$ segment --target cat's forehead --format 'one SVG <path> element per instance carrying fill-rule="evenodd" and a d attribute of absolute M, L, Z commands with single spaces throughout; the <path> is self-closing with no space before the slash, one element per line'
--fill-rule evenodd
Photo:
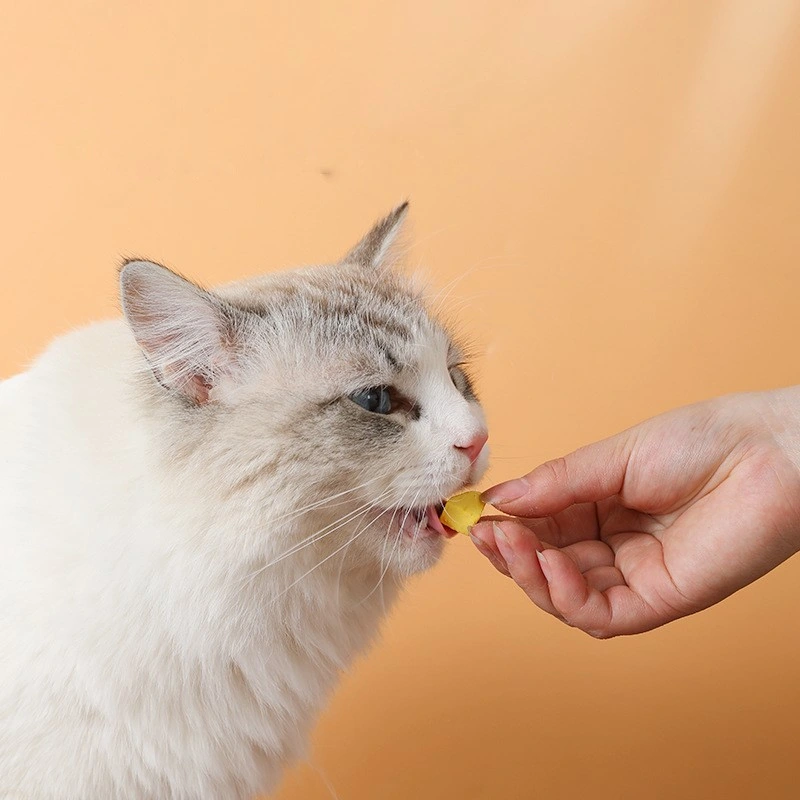
<path fill-rule="evenodd" d="M 301 328 L 311 335 L 314 331 L 328 335 L 345 336 L 369 333 L 398 343 L 411 342 L 441 327 L 431 317 L 421 297 L 406 277 L 390 271 L 368 272 L 350 264 L 302 269 L 257 277 L 226 286 L 219 290 L 220 295 L 237 306 L 271 321 L 275 324 Z"/>
<path fill-rule="evenodd" d="M 336 348 L 342 360 L 352 361 L 356 370 L 360 359 L 384 359 L 391 367 L 420 366 L 431 350 L 444 355 L 455 352 L 458 359 L 458 348 L 444 328 L 430 315 L 421 295 L 408 278 L 392 271 L 368 271 L 354 265 L 340 265 L 308 268 L 258 277 L 224 287 L 219 293 L 230 302 L 260 316 L 286 336 L 295 337 L 297 346 L 316 347 L 329 351 Z"/>

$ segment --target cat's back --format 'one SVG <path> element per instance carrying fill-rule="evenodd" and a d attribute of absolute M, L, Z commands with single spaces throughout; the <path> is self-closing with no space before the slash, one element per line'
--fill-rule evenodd
<path fill-rule="evenodd" d="M 114 466 L 125 469 L 122 444 L 128 436 L 125 418 L 134 415 L 135 399 L 131 390 L 131 371 L 136 352 L 122 320 L 94 324 L 56 339 L 26 371 L 0 382 L 0 537 L 7 569 L 17 569 L 45 535 L 59 535 L 59 548 L 80 535 L 79 525 L 72 525 L 83 503 L 96 491 L 102 491 Z M 20 559 L 12 565 L 14 554 Z"/>
<path fill-rule="evenodd" d="M 109 552 L 96 549 L 111 510 L 114 485 L 130 483 L 132 459 L 122 444 L 135 401 L 130 393 L 132 365 L 136 354 L 122 320 L 95 324 L 60 337 L 24 372 L 0 382 L 0 605 L 6 611 L 0 618 L 0 798 L 8 788 L 30 787 L 31 796 L 57 796 L 43 791 L 44 785 L 60 786 L 64 797 L 90 797 L 77 785 L 66 790 L 70 780 L 55 782 L 52 776 L 82 769 L 80 760 L 58 760 L 64 742 L 79 728 L 83 738 L 68 742 L 76 756 L 90 735 L 90 721 L 71 681 L 77 665 L 93 652 L 84 639 L 93 632 L 84 622 L 92 617 L 92 609 L 108 607 L 109 592 L 91 576 L 93 559 L 110 560 Z M 99 685 L 95 675 L 89 685 Z"/>
<path fill-rule="evenodd" d="M 7 379 L 0 381 L 0 474 L 5 478 L 4 472 L 10 465 L 10 454 L 17 440 L 21 438 L 24 430 L 28 427 L 28 420 L 26 396 L 28 393 L 28 373 L 21 373 Z"/>
<path fill-rule="evenodd" d="M 129 333 L 120 319 L 94 324 L 59 337 L 23 372 L 0 382 L 0 493 L 24 464 L 34 471 L 28 475 L 32 481 L 41 478 L 37 465 L 46 471 L 47 465 L 69 457 L 61 448 L 92 436 L 105 434 L 110 423 L 130 401 L 125 388 L 131 385 L 130 374 L 135 352 Z"/>

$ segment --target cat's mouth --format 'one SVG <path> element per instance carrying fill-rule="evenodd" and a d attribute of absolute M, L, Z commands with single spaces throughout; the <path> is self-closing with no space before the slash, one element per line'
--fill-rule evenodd
<path fill-rule="evenodd" d="M 441 503 L 424 506 L 407 508 L 398 508 L 394 516 L 397 521 L 396 525 L 404 535 L 412 539 L 434 536 L 439 536 L 450 538 L 457 534 L 442 524 L 440 517 L 443 507 Z M 390 527 L 395 528 L 395 524 Z"/>

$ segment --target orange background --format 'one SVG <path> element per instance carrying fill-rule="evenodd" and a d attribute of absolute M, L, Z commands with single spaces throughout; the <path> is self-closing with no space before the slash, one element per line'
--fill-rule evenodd
<path fill-rule="evenodd" d="M 490 479 L 502 479 L 670 407 L 725 392 L 780 386 L 800 381 L 800 6 L 794 0 L 543 2 L 266 3 L 84 2 L 3 5 L 0 26 L 0 227 L 0 376 L 16 372 L 58 332 L 116 312 L 115 266 L 122 255 L 146 254 L 209 283 L 338 256 L 392 203 L 412 196 L 412 266 L 423 264 L 481 350 L 478 382 L 489 415 L 495 456 Z M 316 731 L 312 762 L 289 773 L 279 799 L 406 800 L 517 798 L 797 798 L 797 749 L 800 738 L 800 561 L 794 561 L 710 611 L 643 636 L 599 643 L 539 612 L 460 538 L 438 569 L 414 582 L 375 649 L 348 675 Z"/>

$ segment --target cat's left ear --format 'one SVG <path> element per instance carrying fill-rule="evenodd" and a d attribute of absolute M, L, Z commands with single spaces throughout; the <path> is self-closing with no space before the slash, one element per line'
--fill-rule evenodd
<path fill-rule="evenodd" d="M 407 201 L 393 209 L 384 219 L 376 223 L 373 227 L 362 239 L 342 260 L 343 263 L 356 263 L 368 268 L 377 268 L 393 264 L 396 256 L 394 249 L 406 218 L 409 205 Z"/>
<path fill-rule="evenodd" d="M 147 261 L 126 261 L 120 272 L 120 286 L 123 311 L 135 337 L 157 379 L 166 388 L 176 391 L 191 402 L 201 404 L 208 402 L 212 390 L 224 377 L 232 372 L 236 362 L 237 322 L 236 312 L 221 300 L 163 266 Z"/>

